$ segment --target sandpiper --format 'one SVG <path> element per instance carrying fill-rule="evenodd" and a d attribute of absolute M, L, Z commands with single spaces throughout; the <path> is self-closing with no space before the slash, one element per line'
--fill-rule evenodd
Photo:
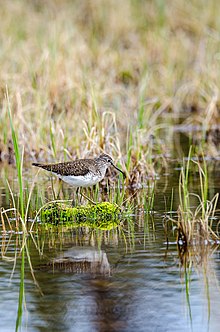
<path fill-rule="evenodd" d="M 93 159 L 78 159 L 74 161 L 49 164 L 34 163 L 31 165 L 36 166 L 49 171 L 65 182 L 77 188 L 77 193 L 80 187 L 89 187 L 94 185 L 99 182 L 105 177 L 106 171 L 109 166 L 112 166 L 123 174 L 124 178 L 126 176 L 124 172 L 113 163 L 113 159 L 107 154 L 102 154 L 97 157 Z"/>

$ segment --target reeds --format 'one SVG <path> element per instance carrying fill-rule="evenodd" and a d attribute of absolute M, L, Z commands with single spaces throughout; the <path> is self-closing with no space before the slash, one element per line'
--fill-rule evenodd
<path fill-rule="evenodd" d="M 21 258 L 20 275 L 20 282 L 19 291 L 18 306 L 17 313 L 16 326 L 15 330 L 18 331 L 21 325 L 22 320 L 22 316 L 24 304 L 25 282 L 25 262 L 26 258 L 27 258 L 31 271 L 34 281 L 36 282 L 33 272 L 31 261 L 27 245 L 27 227 L 28 213 L 29 207 L 33 186 L 32 187 L 29 193 L 29 195 L 26 206 L 25 203 L 25 193 L 23 183 L 23 172 L 22 174 L 23 164 L 24 148 L 20 149 L 17 134 L 14 127 L 10 104 L 8 92 L 6 88 L 6 96 L 8 112 L 9 120 L 10 124 L 12 141 L 14 150 L 14 154 L 16 165 L 18 182 L 19 192 L 19 198 L 17 206 L 16 204 L 14 194 L 8 182 L 8 186 L 13 204 L 13 208 L 4 210 L 6 209 L 2 208 L 1 211 L 1 220 L 2 222 L 3 234 L 7 234 L 7 230 L 5 224 L 5 219 L 8 224 L 11 231 L 16 230 L 19 234 L 20 228 L 20 223 L 22 226 L 22 233 L 20 251 Z M 15 226 L 13 226 L 8 215 L 10 213 L 15 213 Z M 14 262 L 14 268 L 17 262 L 17 258 L 15 255 Z"/>
<path fill-rule="evenodd" d="M 19 189 L 18 201 L 16 202 L 15 196 L 8 181 L 7 182 L 8 187 L 12 200 L 13 208 L 5 211 L 2 207 L 1 214 L 1 218 L 4 225 L 5 225 L 5 217 L 11 228 L 11 225 L 8 217 L 6 213 L 11 212 L 15 213 L 16 224 L 14 228 L 16 231 L 20 231 L 20 223 L 22 226 L 22 231 L 25 235 L 27 232 L 27 225 L 28 215 L 31 198 L 32 193 L 34 186 L 34 180 L 29 192 L 25 192 L 24 188 L 23 179 L 23 167 L 24 147 L 21 148 L 19 145 L 18 136 L 14 126 L 10 103 L 9 98 L 8 91 L 6 88 L 6 96 L 8 111 L 8 115 L 10 124 L 12 141 L 13 145 L 14 155 L 17 173 L 18 183 L 18 191 Z M 26 198 L 27 195 L 27 200 Z"/>
<path fill-rule="evenodd" d="M 189 155 L 181 170 L 179 185 L 179 199 L 180 201 L 178 211 L 177 229 L 178 235 L 178 245 L 185 247 L 189 245 L 195 246 L 200 245 L 204 246 L 206 244 L 219 239 L 218 224 L 212 224 L 215 216 L 219 195 L 217 192 L 210 200 L 208 196 L 208 173 L 205 159 L 199 162 L 200 161 L 191 160 L 191 148 L 189 154 Z M 189 176 L 192 171 L 197 171 L 199 175 L 200 193 L 191 193 L 189 187 Z M 192 207 L 192 197 L 194 205 Z M 197 205 L 196 203 L 194 197 L 197 201 Z"/>
<path fill-rule="evenodd" d="M 11 131 L 12 140 L 14 149 L 14 153 L 16 165 L 18 179 L 19 187 L 19 203 L 18 211 L 20 208 L 21 214 L 21 218 L 24 218 L 24 203 L 23 198 L 24 200 L 23 182 L 22 169 L 23 165 L 23 161 L 24 149 L 20 150 L 18 143 L 18 140 L 17 135 L 14 128 L 13 123 L 11 111 L 11 108 L 9 98 L 8 91 L 6 88 L 6 97 L 7 101 L 8 113 Z"/>

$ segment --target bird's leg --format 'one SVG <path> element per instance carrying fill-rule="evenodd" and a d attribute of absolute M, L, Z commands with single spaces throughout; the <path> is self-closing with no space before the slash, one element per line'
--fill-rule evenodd
<path fill-rule="evenodd" d="M 92 200 L 88 197 L 82 193 L 79 194 L 84 197 L 86 199 L 91 203 L 95 205 L 98 204 Z"/>
<path fill-rule="evenodd" d="M 72 201 L 72 205 L 74 208 L 77 204 L 78 206 L 78 199 L 79 187 L 77 187 L 76 192 L 75 191 L 74 197 Z"/>
<path fill-rule="evenodd" d="M 54 188 L 54 184 L 53 179 L 54 178 L 50 177 L 51 185 L 53 196 L 53 200 L 57 200 L 56 194 Z"/>
<path fill-rule="evenodd" d="M 60 179 L 58 179 L 59 183 L 58 181 L 59 184 L 58 191 L 56 199 L 58 200 L 58 199 L 60 195 L 61 189 L 62 191 L 62 197 L 64 193 L 63 192 L 62 180 Z"/>
<path fill-rule="evenodd" d="M 93 201 L 94 201 L 95 198 L 96 202 L 98 198 L 95 191 L 94 191 L 92 187 L 90 187 L 88 188 L 89 194 L 89 198 L 90 196 Z"/>
<path fill-rule="evenodd" d="M 76 191 L 77 203 L 77 204 L 81 203 L 80 199 L 79 198 L 80 191 L 80 187 L 77 187 Z"/>
<path fill-rule="evenodd" d="M 81 192 L 80 191 L 80 195 L 86 199 L 91 203 L 95 205 L 98 203 L 95 202 L 87 196 L 85 195 Z"/>
<path fill-rule="evenodd" d="M 74 207 L 76 206 L 75 194 L 72 200 L 71 206 Z"/>
<path fill-rule="evenodd" d="M 59 179 L 58 180 L 58 187 L 57 198 L 57 200 L 60 194 L 62 184 L 61 181 L 63 180 Z"/>

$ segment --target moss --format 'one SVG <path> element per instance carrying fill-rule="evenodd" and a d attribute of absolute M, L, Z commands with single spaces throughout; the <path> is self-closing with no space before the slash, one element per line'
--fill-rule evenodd
<path fill-rule="evenodd" d="M 81 226 L 85 226 L 93 228 L 98 228 L 107 230 L 118 226 L 120 222 L 119 219 L 119 214 L 120 210 L 118 205 L 107 202 L 103 202 L 95 205 L 88 205 L 84 206 L 70 207 L 60 203 L 54 203 L 49 205 L 42 211 L 41 216 L 42 223 L 46 223 L 56 225 L 76 226 L 77 227 Z"/>

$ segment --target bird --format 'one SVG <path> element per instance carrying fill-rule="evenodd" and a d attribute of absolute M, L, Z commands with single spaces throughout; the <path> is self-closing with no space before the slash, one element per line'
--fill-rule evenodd
<path fill-rule="evenodd" d="M 74 161 L 55 163 L 48 164 L 36 163 L 32 163 L 33 166 L 39 167 L 50 172 L 55 175 L 60 179 L 72 186 L 77 188 L 76 192 L 78 195 L 79 188 L 84 187 L 89 187 L 94 185 L 101 181 L 105 176 L 107 169 L 111 166 L 123 174 L 124 178 L 127 175 L 119 168 L 114 164 L 112 157 L 107 154 L 103 153 L 98 156 L 92 159 L 77 159 Z M 80 194 L 85 197 L 82 193 Z"/>

